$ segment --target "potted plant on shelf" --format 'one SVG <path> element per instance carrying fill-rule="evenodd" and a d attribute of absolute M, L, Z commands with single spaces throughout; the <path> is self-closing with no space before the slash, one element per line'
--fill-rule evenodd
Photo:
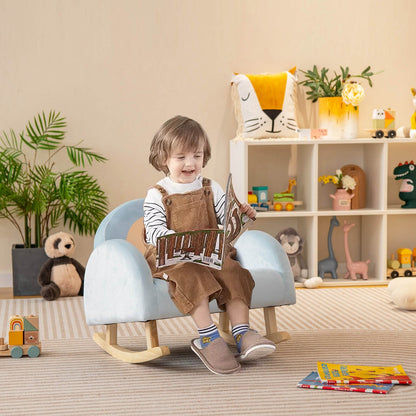
<path fill-rule="evenodd" d="M 319 177 L 317 180 L 323 184 L 333 183 L 336 187 L 336 191 L 335 194 L 330 194 L 330 196 L 333 200 L 333 210 L 347 210 L 351 209 L 351 200 L 354 196 L 354 194 L 347 191 L 354 191 L 356 184 L 356 180 L 349 175 L 344 175 L 341 169 L 337 169 L 335 175 L 324 175 Z"/>
<path fill-rule="evenodd" d="M 319 105 L 319 127 L 328 131 L 327 138 L 340 139 L 356 138 L 358 134 L 358 117 L 359 111 L 358 106 L 365 96 L 364 89 L 358 82 L 352 79 L 360 78 L 365 79 L 372 88 L 372 77 L 377 74 L 371 71 L 370 65 L 360 73 L 355 75 L 351 74 L 349 68 L 340 66 L 340 74 L 335 71 L 332 78 L 328 75 L 329 69 L 324 67 L 320 71 L 315 64 L 312 70 L 302 71 L 306 79 L 298 83 L 310 89 L 306 92 L 307 98 L 314 102 L 318 101 Z"/>
<path fill-rule="evenodd" d="M 12 252 L 13 274 L 13 292 L 15 296 L 39 294 L 40 289 L 37 283 L 37 274 L 47 258 L 41 245 L 52 229 L 62 223 L 68 226 L 70 230 L 81 235 L 90 235 L 95 232 L 108 210 L 107 198 L 96 180 L 83 169 L 86 164 L 91 165 L 95 162 L 105 162 L 106 158 L 80 145 L 82 141 L 74 145 L 64 144 L 66 120 L 59 112 L 51 111 L 47 115 L 43 112 L 27 123 L 23 132 L 17 135 L 12 128 L 9 133 L 0 134 L 0 219 L 6 219 L 15 227 L 21 236 L 22 244 L 13 245 Z M 64 166 L 58 170 L 58 163 Z M 67 160 L 62 160 L 65 153 Z"/>

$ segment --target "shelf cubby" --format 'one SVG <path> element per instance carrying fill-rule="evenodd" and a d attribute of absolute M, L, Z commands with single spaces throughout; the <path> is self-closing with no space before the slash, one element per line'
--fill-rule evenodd
<path fill-rule="evenodd" d="M 268 186 L 269 200 L 273 199 L 273 193 L 281 192 L 287 189 L 289 178 L 296 178 L 297 184 L 294 188 L 295 200 L 300 200 L 304 203 L 292 211 L 275 211 L 259 212 L 253 228 L 265 231 L 274 236 L 284 228 L 291 227 L 297 229 L 305 241 L 303 255 L 307 262 L 310 277 L 318 275 L 318 261 L 328 256 L 327 240 L 330 218 L 335 215 L 340 223 L 333 235 L 333 244 L 338 264 L 339 279 L 332 279 L 329 275 L 324 278 L 324 286 L 387 284 L 386 269 L 387 259 L 401 247 L 416 248 L 416 239 L 412 230 L 416 230 L 416 209 L 401 209 L 402 202 L 398 196 L 400 181 L 394 180 L 393 169 L 401 162 L 416 160 L 416 140 L 408 139 L 379 139 L 365 138 L 342 140 L 321 139 L 315 140 L 280 139 L 262 139 L 254 140 L 237 138 L 230 141 L 230 170 L 233 175 L 233 183 L 238 199 L 246 201 L 248 192 L 254 186 Z M 348 164 L 358 165 L 364 170 L 366 177 L 366 203 L 364 208 L 342 211 L 333 211 L 330 194 L 335 192 L 335 188 L 332 184 L 322 185 L 318 183 L 319 176 L 334 174 L 336 170 Z M 350 231 L 348 237 L 349 247 L 353 261 L 369 260 L 369 278 L 366 282 L 362 279 L 353 280 L 343 278 L 346 270 L 346 264 L 343 225 L 344 220 L 355 225 Z"/>

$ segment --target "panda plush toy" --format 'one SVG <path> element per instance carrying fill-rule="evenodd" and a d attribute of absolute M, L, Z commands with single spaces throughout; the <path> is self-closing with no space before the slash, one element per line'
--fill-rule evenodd
<path fill-rule="evenodd" d="M 45 253 L 49 258 L 40 270 L 38 277 L 38 282 L 41 287 L 41 294 L 44 299 L 49 300 L 54 300 L 60 297 L 83 295 L 83 285 L 85 269 L 79 262 L 72 258 L 75 248 L 75 243 L 73 238 L 70 234 L 63 232 L 58 232 L 45 239 L 44 246 Z"/>

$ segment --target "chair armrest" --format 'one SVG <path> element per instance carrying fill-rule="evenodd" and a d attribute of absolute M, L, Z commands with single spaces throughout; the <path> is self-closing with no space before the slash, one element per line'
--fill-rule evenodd
<path fill-rule="evenodd" d="M 274 238 L 270 235 L 264 232 L 256 230 L 248 230 L 242 234 L 235 244 L 237 251 L 237 258 L 243 268 L 248 269 L 252 275 L 256 285 L 253 292 L 251 307 L 253 308 L 293 304 L 296 302 L 294 279 L 289 260 L 281 244 Z"/>
<path fill-rule="evenodd" d="M 148 314 L 157 314 L 158 304 L 153 280 L 150 269 L 144 257 L 137 248 L 127 241 L 119 239 L 113 239 L 102 243 L 93 250 L 86 267 L 84 282 L 84 305 L 87 324 L 92 325 L 141 321 L 145 320 Z"/>
<path fill-rule="evenodd" d="M 292 274 L 291 268 L 288 257 L 280 243 L 270 235 L 264 232 L 256 230 L 248 230 L 242 234 L 235 244 L 237 251 L 237 257 L 240 263 L 243 267 L 248 269 L 269 268 L 275 269 L 284 274 Z"/>

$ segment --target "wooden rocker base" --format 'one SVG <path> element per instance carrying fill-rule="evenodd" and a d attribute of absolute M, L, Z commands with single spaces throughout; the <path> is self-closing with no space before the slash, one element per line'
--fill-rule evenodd
<path fill-rule="evenodd" d="M 153 360 L 170 354 L 169 348 L 166 346 L 159 346 L 156 321 L 145 322 L 147 346 L 147 349 L 142 351 L 135 351 L 122 347 L 117 344 L 117 324 L 112 324 L 106 325 L 106 333 L 95 333 L 93 336 L 93 340 L 105 351 L 115 358 L 116 358 L 125 362 L 134 363 L 141 363 Z"/>
<path fill-rule="evenodd" d="M 106 325 L 106 333 L 95 333 L 92 338 L 101 348 L 115 358 L 130 363 L 141 363 L 153 360 L 170 354 L 168 346 L 159 346 L 157 327 L 157 321 L 147 321 L 145 325 L 147 349 L 142 351 L 135 351 L 119 346 L 117 342 L 117 324 L 110 324 Z M 265 336 L 276 344 L 290 339 L 290 335 L 284 331 L 277 331 L 275 311 L 275 307 L 268 307 L 263 308 L 266 332 Z M 231 345 L 236 344 L 230 330 L 230 323 L 227 313 L 220 313 L 219 318 L 219 331 L 224 340 Z"/>

